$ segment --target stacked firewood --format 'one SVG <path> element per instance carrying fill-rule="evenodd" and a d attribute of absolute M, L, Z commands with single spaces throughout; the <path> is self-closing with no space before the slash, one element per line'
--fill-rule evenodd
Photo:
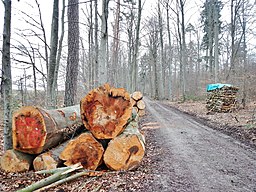
<path fill-rule="evenodd" d="M 230 112 L 234 111 L 237 107 L 237 94 L 238 90 L 240 89 L 234 86 L 224 86 L 224 87 L 212 90 L 208 92 L 206 104 L 206 108 L 207 108 L 209 112 L 220 112 L 218 113 L 226 112 Z"/>
<path fill-rule="evenodd" d="M 87 170 L 95 170 L 104 162 L 107 167 L 112 170 L 131 170 L 138 166 L 144 156 L 145 150 L 145 141 L 144 136 L 139 132 L 138 116 L 145 107 L 145 102 L 142 107 L 139 103 L 142 99 L 142 95 L 131 99 L 130 95 L 124 88 L 115 88 L 111 87 L 107 84 L 92 90 L 80 101 L 80 105 L 68 107 L 60 109 L 50 110 L 30 106 L 24 107 L 14 113 L 12 122 L 13 124 L 13 149 L 6 151 L 0 160 L 0 164 L 2 169 L 9 172 L 19 172 L 26 171 L 32 168 L 36 171 L 54 169 L 63 165 L 70 166 L 79 163 Z M 132 100 L 135 99 L 138 111 L 134 110 Z"/>
<path fill-rule="evenodd" d="M 139 91 L 135 91 L 135 92 L 131 94 L 131 101 L 132 105 L 139 115 L 141 117 L 145 115 L 145 102 L 143 100 L 143 94 Z"/>

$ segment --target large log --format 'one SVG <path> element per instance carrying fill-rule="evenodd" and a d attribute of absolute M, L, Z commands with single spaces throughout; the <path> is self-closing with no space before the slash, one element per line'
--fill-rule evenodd
<path fill-rule="evenodd" d="M 33 162 L 33 166 L 35 171 L 46 170 L 54 169 L 58 167 L 63 164 L 63 161 L 58 157 L 65 148 L 70 141 L 71 140 L 68 140 L 54 148 L 53 148 L 46 152 L 39 155 L 35 158 Z"/>
<path fill-rule="evenodd" d="M 24 172 L 29 170 L 32 164 L 34 157 L 33 155 L 27 154 L 11 149 L 12 150 L 7 150 L 3 155 L 0 160 L 0 163 L 1 169 L 7 172 Z"/>
<path fill-rule="evenodd" d="M 96 170 L 96 169 L 102 162 L 102 158 L 104 150 L 102 145 L 96 140 L 90 132 L 87 132 L 82 134 L 76 138 L 72 140 L 70 140 L 66 146 L 59 156 L 61 160 L 65 161 L 65 165 L 69 166 L 80 162 L 85 169 Z"/>
<path fill-rule="evenodd" d="M 13 130 L 12 134 L 13 138 L 13 148 L 20 151 L 27 153 L 34 154 L 38 154 L 48 149 L 57 145 L 65 139 L 68 134 L 73 133 L 77 130 L 77 128 L 81 127 L 82 123 L 80 116 L 80 105 L 73 106 L 59 109 L 51 110 L 46 110 L 38 107 L 30 106 L 23 107 L 14 113 L 12 123 Z"/>
<path fill-rule="evenodd" d="M 94 136 L 98 139 L 110 139 L 115 137 L 123 131 L 124 127 L 131 115 L 132 109 L 132 105 L 130 101 L 130 95 L 125 89 L 121 88 L 113 88 L 106 84 L 105 85 L 91 91 L 82 99 L 80 104 L 81 108 L 81 117 L 86 128 L 91 131 Z"/>
<path fill-rule="evenodd" d="M 106 150 L 103 157 L 104 162 L 108 168 L 112 169 L 113 170 L 131 170 L 137 167 L 142 160 L 145 152 L 145 139 L 138 129 L 138 122 L 136 121 L 131 121 L 125 129 L 123 133 L 110 141 Z"/>

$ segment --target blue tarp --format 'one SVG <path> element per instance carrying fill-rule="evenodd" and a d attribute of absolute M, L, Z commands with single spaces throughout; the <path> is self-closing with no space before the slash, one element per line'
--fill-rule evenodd
<path fill-rule="evenodd" d="M 219 83 L 215 84 L 208 84 L 207 87 L 207 91 L 211 91 L 216 89 L 220 89 L 225 86 L 231 87 L 233 85 L 229 84 L 224 84 Z"/>

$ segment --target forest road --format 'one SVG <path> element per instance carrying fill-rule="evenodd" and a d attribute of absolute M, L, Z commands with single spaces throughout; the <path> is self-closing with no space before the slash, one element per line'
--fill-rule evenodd
<path fill-rule="evenodd" d="M 144 97 L 148 114 L 146 118 L 148 123 L 142 126 L 142 129 L 152 126 L 154 131 L 154 143 L 159 149 L 160 153 L 154 157 L 154 164 L 152 163 L 154 174 L 154 180 L 150 188 L 154 191 L 180 191 L 221 192 L 249 192 L 256 191 L 256 151 L 253 149 L 244 145 L 238 141 L 226 135 L 212 129 L 194 120 L 194 118 L 173 109 L 167 105 L 161 102 L 153 101 Z"/>

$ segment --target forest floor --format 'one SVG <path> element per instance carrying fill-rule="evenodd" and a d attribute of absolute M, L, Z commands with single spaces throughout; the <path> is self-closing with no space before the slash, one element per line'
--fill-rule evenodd
<path fill-rule="evenodd" d="M 144 132 L 146 140 L 146 153 L 144 158 L 140 165 L 136 170 L 124 172 L 109 172 L 99 177 L 81 177 L 71 182 L 59 186 L 53 189 L 47 191 L 63 192 L 97 191 L 101 192 L 110 191 L 142 191 L 185 191 L 256 191 L 256 174 L 255 170 L 256 164 L 256 136 L 255 103 L 250 103 L 247 109 L 241 109 L 233 113 L 219 113 L 206 115 L 205 102 L 199 102 L 176 103 L 172 102 L 157 102 L 149 100 L 145 98 L 147 106 L 147 115 L 140 120 L 142 133 Z M 43 178 L 32 171 L 24 173 L 6 173 L 0 170 L 0 191 L 15 191 Z M 1 125 L 0 132 L 0 157 L 3 152 L 3 130 Z"/>

